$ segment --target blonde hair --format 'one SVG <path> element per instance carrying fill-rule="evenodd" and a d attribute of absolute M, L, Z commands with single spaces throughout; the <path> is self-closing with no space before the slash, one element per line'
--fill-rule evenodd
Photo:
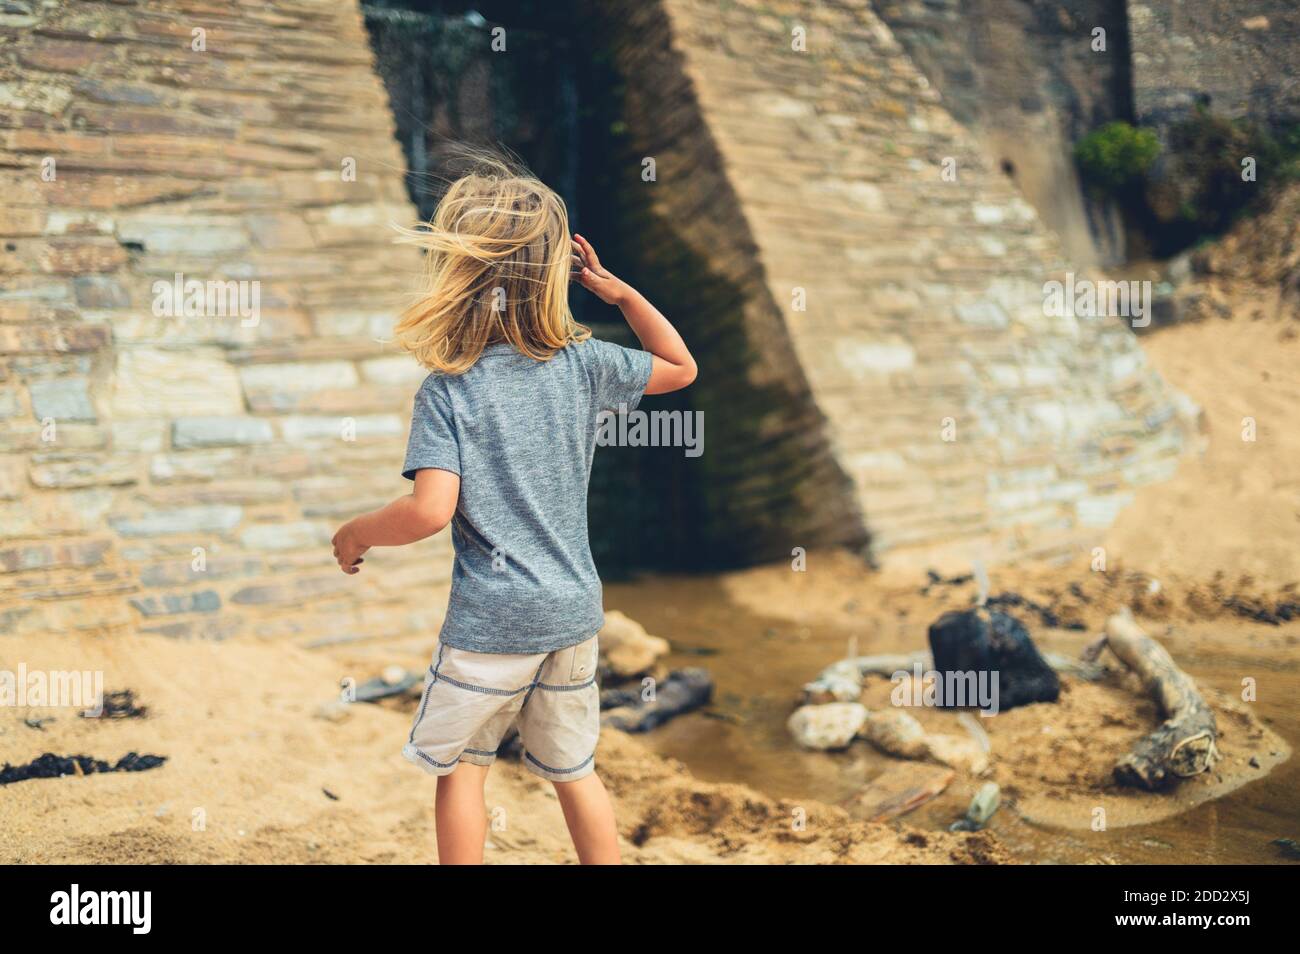
<path fill-rule="evenodd" d="M 472 154 L 473 170 L 450 184 L 427 227 L 404 231 L 400 241 L 426 249 L 425 285 L 418 299 L 402 312 L 395 329 L 397 342 L 428 370 L 454 375 L 472 368 L 488 344 L 506 341 L 535 360 L 546 361 L 564 346 L 590 337 L 590 330 L 574 320 L 568 301 L 571 241 L 565 204 L 558 194 L 529 173 L 494 156 Z"/>

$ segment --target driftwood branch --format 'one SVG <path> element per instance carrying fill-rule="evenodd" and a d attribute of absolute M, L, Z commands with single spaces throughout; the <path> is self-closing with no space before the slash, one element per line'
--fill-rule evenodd
<path fill-rule="evenodd" d="M 1217 757 L 1215 743 L 1217 732 L 1215 717 L 1189 676 L 1177 667 L 1167 651 L 1140 628 L 1126 609 L 1108 618 L 1105 629 L 1105 643 L 1121 662 L 1139 676 L 1146 691 L 1154 698 L 1165 721 L 1153 732 L 1141 739 L 1114 768 L 1115 779 L 1121 784 L 1155 790 L 1180 779 L 1207 772 Z"/>

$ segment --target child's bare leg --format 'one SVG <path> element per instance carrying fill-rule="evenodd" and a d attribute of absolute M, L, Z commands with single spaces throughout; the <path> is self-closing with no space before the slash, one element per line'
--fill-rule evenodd
<path fill-rule="evenodd" d="M 489 768 L 462 761 L 451 773 L 438 778 L 435 812 L 439 863 L 444 865 L 467 864 L 482 864 L 487 830 L 487 818 L 484 797 L 484 787 Z"/>
<path fill-rule="evenodd" d="M 597 775 L 593 772 L 579 780 L 568 782 L 553 782 L 569 830 L 581 864 L 620 864 L 620 856 L 615 818 L 607 792 Z"/>

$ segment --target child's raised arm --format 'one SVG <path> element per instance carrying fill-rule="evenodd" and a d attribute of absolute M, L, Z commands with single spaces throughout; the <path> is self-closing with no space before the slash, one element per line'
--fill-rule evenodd
<path fill-rule="evenodd" d="M 696 379 L 697 366 L 681 336 L 663 314 L 637 291 L 616 277 L 601 265 L 594 249 L 586 239 L 575 233 L 573 273 L 577 281 L 607 304 L 617 305 L 644 348 L 653 356 L 653 368 L 645 394 L 669 393 L 687 386 Z"/>
<path fill-rule="evenodd" d="M 450 522 L 458 504 L 461 477 L 446 470 L 429 468 L 416 471 L 413 493 L 399 498 L 377 510 L 355 518 L 342 526 L 333 538 L 334 555 L 344 573 L 354 574 L 358 572 L 365 552 L 373 546 L 399 546 L 415 542 L 438 533 Z"/>

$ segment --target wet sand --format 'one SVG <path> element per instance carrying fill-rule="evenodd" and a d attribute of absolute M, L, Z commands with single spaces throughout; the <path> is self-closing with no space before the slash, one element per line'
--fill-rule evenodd
<path fill-rule="evenodd" d="M 1023 756 L 994 770 L 1019 810 L 1000 810 L 990 827 L 1020 860 L 1071 862 L 1283 862 L 1271 839 L 1300 837 L 1300 760 L 1288 759 L 1266 772 L 1300 743 L 1300 620 L 1269 626 L 1242 615 L 1296 602 L 1300 585 L 1300 435 L 1291 410 L 1300 403 L 1300 341 L 1292 321 L 1217 320 L 1163 330 L 1143 339 L 1148 356 L 1168 380 L 1204 408 L 1204 452 L 1185 461 L 1173 480 L 1144 489 L 1098 542 L 1107 552 L 1108 572 L 1093 572 L 1089 551 L 1062 565 L 992 568 L 991 592 L 1013 591 L 1054 609 L 1062 626 L 1053 629 L 1016 610 L 1042 648 L 1076 655 L 1120 605 L 1134 608 L 1141 623 L 1199 683 L 1218 713 L 1225 757 L 1214 776 L 1185 783 L 1172 795 L 1120 794 L 1105 784 L 1105 769 L 1128 743 L 1156 726 L 1156 714 L 1136 688 L 1095 687 L 1066 679 L 1068 705 L 1034 706 L 1004 714 L 990 731 L 994 748 Z M 697 664 L 699 648 L 718 679 L 717 712 L 679 719 L 650 740 L 655 750 L 681 759 L 703 778 L 746 781 L 788 797 L 809 795 L 840 803 L 868 784 L 894 761 L 861 743 L 838 755 L 799 751 L 784 728 L 800 687 L 826 665 L 848 655 L 926 649 L 926 627 L 944 610 L 972 605 L 975 585 L 925 588 L 926 579 L 914 571 L 872 573 L 849 553 L 810 554 L 806 574 L 782 564 L 708 579 L 658 580 L 612 588 L 608 602 L 675 643 L 674 665 Z M 961 814 L 977 783 L 960 777 L 944 795 L 906 817 L 914 825 L 943 827 Z M 1092 832 L 1090 809 L 1107 806 L 1108 831 Z M 958 734 L 949 713 L 917 713 Z M 1241 702 L 1243 678 L 1257 682 L 1257 702 Z M 1242 421 L 1249 416 L 1256 424 L 1256 441 L 1242 441 Z M 1080 736 L 1095 722 L 1099 736 L 1090 754 Z"/>
<path fill-rule="evenodd" d="M 675 643 L 671 665 L 706 665 L 718 679 L 715 704 L 641 738 L 605 731 L 597 762 L 615 798 L 627 860 L 634 863 L 1281 862 L 1272 838 L 1300 836 L 1300 760 L 1292 758 L 1266 774 L 1268 752 L 1300 744 L 1300 621 L 1270 627 L 1241 615 L 1294 599 L 1300 570 L 1298 547 L 1300 434 L 1287 417 L 1300 395 L 1297 339 L 1279 324 L 1219 322 L 1158 333 L 1147 340 L 1148 351 L 1167 376 L 1206 408 L 1208 443 L 1204 459 L 1187 461 L 1175 481 L 1145 489 L 1106 539 L 1111 564 L 1105 574 L 1092 573 L 1084 555 L 1069 566 L 994 568 L 993 592 L 1015 591 L 1051 606 L 1064 622 L 1083 623 L 1083 632 L 1028 623 L 1041 647 L 1074 654 L 1110 611 L 1131 604 L 1142 623 L 1200 683 L 1220 714 L 1226 761 L 1222 797 L 1194 804 L 1218 779 L 1196 780 L 1179 795 L 1132 796 L 1110 809 L 1106 832 L 1079 825 L 1093 805 L 1112 797 L 1103 773 L 1116 752 L 1154 725 L 1155 711 L 1133 691 L 1068 684 L 1068 705 L 1014 710 L 989 730 L 1007 803 L 984 833 L 956 835 L 944 830 L 965 808 L 976 780 L 959 777 L 942 796 L 895 823 L 870 826 L 837 808 L 893 762 L 861 743 L 838 755 L 799 751 L 784 726 L 800 687 L 824 666 L 851 653 L 924 648 L 926 626 L 944 609 L 971 604 L 971 585 L 931 588 L 917 574 L 871 573 L 852 555 L 811 553 L 806 574 L 782 565 L 708 577 L 656 577 L 608 587 L 607 602 Z M 19 764 L 48 751 L 115 761 L 128 752 L 165 755 L 168 763 L 154 771 L 31 780 L 0 787 L 0 862 L 22 862 L 428 862 L 434 859 L 432 780 L 400 758 L 411 715 L 402 705 L 355 706 L 341 723 L 314 716 L 347 676 L 363 681 L 395 663 L 422 672 L 434 640 L 384 640 L 314 649 L 271 642 L 185 643 L 161 637 L 98 639 L 52 634 L 21 645 L 27 667 L 103 669 L 106 690 L 132 689 L 150 711 L 146 718 L 89 722 L 68 711 L 0 710 L 0 759 Z M 572 852 L 550 787 L 507 761 L 491 773 L 487 801 L 505 826 L 492 834 L 489 860 L 520 863 L 571 862 Z M 1079 737 L 1103 719 L 1101 752 L 1084 758 Z M 1164 819 L 1124 826 L 1124 812 L 1144 802 Z M 1254 411 L 1261 439 L 1242 445 L 1238 416 Z M 1237 702 L 1246 677 L 1258 681 L 1258 702 Z M 56 717 L 38 730 L 23 723 L 29 714 Z M 15 667 L 11 649 L 0 666 Z"/>
<path fill-rule="evenodd" d="M 1295 657 L 1300 623 L 1276 628 L 1231 621 L 1150 629 L 1198 681 L 1218 714 L 1224 760 L 1214 775 L 1188 781 L 1169 794 L 1129 793 L 1110 784 L 1109 767 L 1120 753 L 1159 722 L 1137 685 L 1095 686 L 1066 677 L 1062 703 L 1016 709 L 982 721 L 991 738 L 995 780 L 1002 784 L 1004 804 L 988 827 L 1019 861 L 1037 863 L 1253 863 L 1282 861 L 1271 839 L 1292 836 L 1300 813 L 1300 759 L 1266 771 L 1300 741 L 1300 670 Z M 822 612 L 798 613 L 799 598 L 776 580 L 789 569 L 766 569 L 718 580 L 683 579 L 648 581 L 617 588 L 609 600 L 675 645 L 669 665 L 709 665 L 719 682 L 711 710 L 686 716 L 645 737 L 655 752 L 682 760 L 700 778 L 752 784 L 773 795 L 843 804 L 900 762 L 859 741 L 842 753 L 807 752 L 796 747 L 785 726 L 801 685 L 825 665 L 852 653 L 897 652 L 924 648 L 926 625 L 946 609 L 968 604 L 973 588 L 920 596 L 921 580 L 891 591 L 843 554 L 824 558 L 858 574 L 853 596 L 831 604 L 821 589 L 813 602 Z M 961 816 L 982 780 L 960 775 L 943 795 L 903 819 L 922 829 L 942 829 Z M 1043 648 L 1075 655 L 1094 633 L 1044 629 L 1029 622 L 1035 640 Z M 910 710 L 928 729 L 965 734 L 951 712 Z M 1235 699 L 1242 670 L 1258 678 L 1260 700 L 1249 707 Z M 869 681 L 865 703 L 884 708 L 892 685 L 882 678 Z M 736 592 L 747 592 L 770 611 L 765 615 L 734 599 Z M 1091 831 L 1096 807 L 1105 808 L 1107 831 Z M 832 606 L 846 617 L 828 620 Z"/>

